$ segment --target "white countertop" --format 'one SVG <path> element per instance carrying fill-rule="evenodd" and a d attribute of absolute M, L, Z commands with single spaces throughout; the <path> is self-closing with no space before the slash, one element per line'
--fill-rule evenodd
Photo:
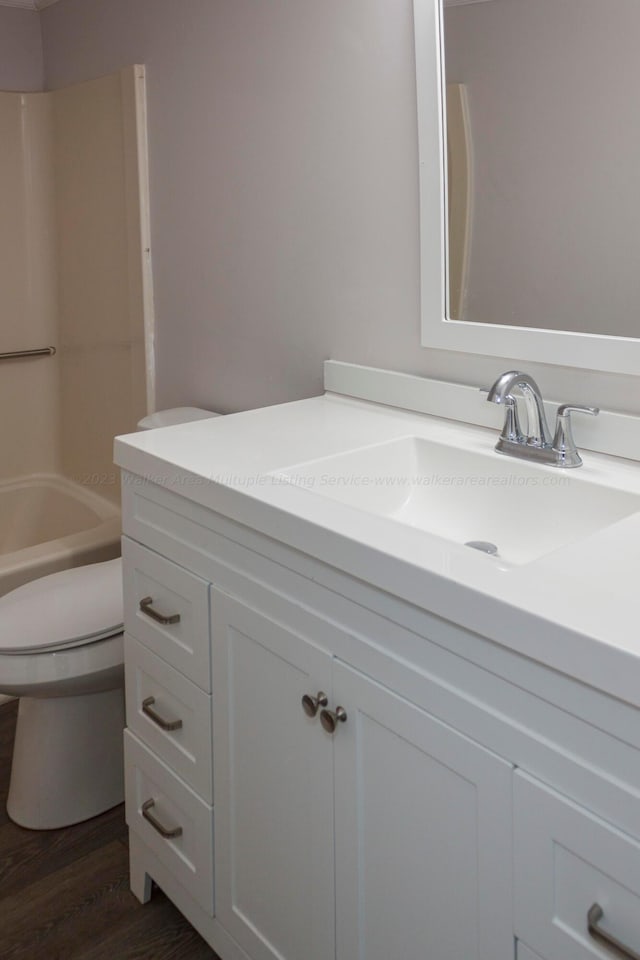
<path fill-rule="evenodd" d="M 299 463 L 406 436 L 416 436 L 486 453 L 496 444 L 497 431 L 329 394 L 322 397 L 116 438 L 115 455 L 117 465 L 316 558 L 493 641 L 640 707 L 640 512 L 525 564 L 508 566 L 464 546 L 325 497 L 313 491 L 280 481 L 273 473 Z M 579 471 L 566 471 L 575 482 L 597 483 L 640 494 L 640 463 L 588 452 Z"/>

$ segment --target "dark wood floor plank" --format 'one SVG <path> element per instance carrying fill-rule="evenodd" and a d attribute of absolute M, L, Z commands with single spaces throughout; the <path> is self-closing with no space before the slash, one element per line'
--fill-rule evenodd
<path fill-rule="evenodd" d="M 220 960 L 161 891 L 156 890 L 150 903 L 142 906 L 129 890 L 127 833 L 122 806 L 82 824 L 56 831 L 31 831 L 20 828 L 8 819 L 5 810 L 17 704 L 0 704 L 0 960 Z"/>
<path fill-rule="evenodd" d="M 128 888 L 128 865 L 126 852 L 119 842 L 112 842 L 100 850 L 99 855 L 91 854 L 32 884 L 15 896 L 3 898 L 0 902 L 2 913 L 2 958 L 8 960 L 27 960 L 40 954 L 52 958 L 66 958 L 83 942 L 91 944 L 100 931 L 109 930 L 128 912 L 136 908 L 136 903 Z"/>
<path fill-rule="evenodd" d="M 5 798 L 8 791 L 16 719 L 17 715 L 17 700 L 0 705 L 0 797 Z M 8 821 L 4 799 L 0 806 L 0 825 Z"/>
<path fill-rule="evenodd" d="M 10 760 L 12 752 L 15 727 L 15 723 L 17 715 L 18 701 L 14 700 L 4 704 L 0 705 L 0 758 L 3 762 L 6 760 Z"/>
<path fill-rule="evenodd" d="M 157 889 L 151 901 L 133 913 L 127 922 L 119 924 L 111 934 L 88 950 L 72 954 L 67 960 L 113 960 L 120 957 L 129 960 L 220 960 L 215 953 L 165 896 Z"/>
<path fill-rule="evenodd" d="M 114 840 L 122 839 L 126 841 L 127 834 L 123 809 L 122 805 L 100 816 L 65 829 L 48 831 L 37 831 L 22 829 L 9 821 L 0 827 L 0 898 L 15 894 L 31 883 L 63 868 L 78 858 L 96 850 Z"/>

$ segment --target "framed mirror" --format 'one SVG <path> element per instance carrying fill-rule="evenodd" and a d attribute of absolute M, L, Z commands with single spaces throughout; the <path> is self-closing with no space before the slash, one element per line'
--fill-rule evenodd
<path fill-rule="evenodd" d="M 428 347 L 628 374 L 640 374 L 640 114 L 634 101 L 636 41 L 640 31 L 640 2 L 633 0 L 414 0 L 420 179 L 422 343 Z"/>

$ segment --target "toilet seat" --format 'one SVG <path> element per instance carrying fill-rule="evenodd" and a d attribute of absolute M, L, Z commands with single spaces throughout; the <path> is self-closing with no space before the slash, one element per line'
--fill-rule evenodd
<path fill-rule="evenodd" d="M 0 655 L 25 656 L 69 650 L 120 635 L 123 630 L 123 607 L 121 558 L 113 560 L 70 569 L 29 582 L 0 598 Z"/>
<path fill-rule="evenodd" d="M 30 829 L 56 829 L 86 820 L 122 802 L 124 798 L 123 772 L 124 682 L 124 650 L 121 561 L 117 560 L 75 568 L 33 581 L 0 598 L 0 693 L 20 698 L 7 808 L 11 820 Z M 139 426 L 151 428 L 184 422 L 215 414 L 191 409 L 158 412 Z"/>
<path fill-rule="evenodd" d="M 124 656 L 123 634 L 120 633 L 107 639 L 62 650 L 33 653 L 4 655 L 0 650 L 0 693 L 16 697 L 34 697 L 38 698 L 71 696 L 112 689 L 122 685 Z"/>

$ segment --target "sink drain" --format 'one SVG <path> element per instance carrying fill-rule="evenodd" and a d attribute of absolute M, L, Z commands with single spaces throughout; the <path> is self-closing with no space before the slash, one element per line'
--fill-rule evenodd
<path fill-rule="evenodd" d="M 498 555 L 498 547 L 494 544 L 490 542 L 478 540 L 473 540 L 465 543 L 465 545 L 472 548 L 489 555 Z"/>

